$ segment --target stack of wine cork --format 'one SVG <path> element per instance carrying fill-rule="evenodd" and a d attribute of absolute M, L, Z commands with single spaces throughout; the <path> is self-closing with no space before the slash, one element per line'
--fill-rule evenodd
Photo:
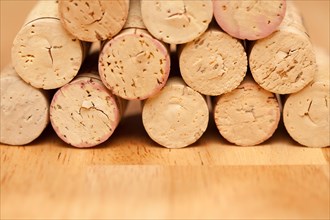
<path fill-rule="evenodd" d="M 330 145 L 329 116 L 329 54 L 320 50 L 314 50 L 300 15 L 293 3 L 282 0 L 265 1 L 189 0 L 176 1 L 138 0 L 95 1 L 91 0 L 42 0 L 37 3 L 14 40 L 12 50 L 12 63 L 1 72 L 1 143 L 12 145 L 25 145 L 36 139 L 50 122 L 56 134 L 66 143 L 79 148 L 94 147 L 109 139 L 122 119 L 128 100 L 141 100 L 142 108 L 141 117 L 146 133 L 155 143 L 168 148 L 180 148 L 189 146 L 199 140 L 207 128 L 210 119 L 214 120 L 220 135 L 231 143 L 241 146 L 253 146 L 268 140 L 276 130 L 283 114 L 284 127 L 295 141 L 307 147 L 326 147 Z M 91 44 L 100 46 L 95 50 L 91 50 Z M 207 97 L 211 97 L 211 109 Z"/>

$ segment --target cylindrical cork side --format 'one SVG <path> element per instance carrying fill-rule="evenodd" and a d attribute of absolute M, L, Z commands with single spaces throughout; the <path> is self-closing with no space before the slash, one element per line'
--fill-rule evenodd
<path fill-rule="evenodd" d="M 130 0 L 97 0 L 99 1 L 91 0 L 75 0 L 71 1 L 65 0 L 59 0 L 59 12 L 60 18 L 64 27 L 73 35 L 79 39 L 84 41 L 93 42 L 109 39 L 113 37 L 118 34 L 125 24 L 128 15 L 129 5 Z"/>
<path fill-rule="evenodd" d="M 192 144 L 198 140 L 206 130 L 208 124 L 209 114 L 208 106 L 207 106 L 206 101 L 202 95 L 185 85 L 181 79 L 174 77 L 169 79 L 166 85 L 157 95 L 146 100 L 143 106 L 142 115 L 143 124 L 148 134 L 154 141 L 163 146 L 169 148 L 180 148 L 188 146 Z"/>
<path fill-rule="evenodd" d="M 215 96 L 232 91 L 233 89 L 237 88 L 244 78 L 247 70 L 247 56 L 244 47 L 241 42 L 225 33 L 218 28 L 213 27 L 208 30 L 201 36 L 193 41 L 182 46 L 179 57 L 180 68 L 181 74 L 184 80 L 190 87 L 203 94 Z"/>
<path fill-rule="evenodd" d="M 198 37 L 207 30 L 207 28 L 213 17 L 213 8 L 211 0 L 199 0 L 167 1 L 145 0 L 141 0 L 141 10 L 144 23 L 151 34 L 158 39 L 170 44 L 180 44 L 189 42 Z"/>
<path fill-rule="evenodd" d="M 35 20 L 43 18 L 48 18 L 59 19 L 58 2 L 57 0 L 39 0 L 31 10 L 25 20 L 23 26 L 28 24 L 29 23 L 34 21 Z"/>
<path fill-rule="evenodd" d="M 67 143 L 75 147 L 82 148 L 97 146 L 107 140 L 113 133 L 119 123 L 123 113 L 125 105 L 123 100 L 115 96 L 109 91 L 105 87 L 97 75 L 92 73 L 84 74 L 80 75 L 74 80 L 57 91 L 51 103 L 50 110 L 50 115 L 51 123 L 55 131 L 60 138 Z"/>
<path fill-rule="evenodd" d="M 255 40 L 267 37 L 276 30 L 281 23 L 285 15 L 286 9 L 286 0 L 258 1 L 242 1 L 220 0 L 213 0 L 213 4 L 214 16 L 217 22 L 221 27 L 225 31 L 232 36 L 240 39 Z"/>
<path fill-rule="evenodd" d="M 40 1 L 31 12 L 25 24 L 18 33 L 14 40 L 11 53 L 12 59 L 12 63 L 16 71 L 22 79 L 36 88 L 49 89 L 59 88 L 72 80 L 76 75 L 83 61 L 88 45 L 81 42 L 67 32 L 62 26 L 57 14 L 57 3 L 54 1 Z"/>
<path fill-rule="evenodd" d="M 131 15 L 137 18 L 139 17 L 137 8 L 139 8 L 139 1 L 131 1 L 130 10 L 127 23 L 124 30 L 112 39 L 105 43 L 99 58 L 99 69 L 101 78 L 106 87 L 112 91 L 116 95 L 125 99 L 132 100 L 137 99 L 142 100 L 154 95 L 165 85 L 170 71 L 170 56 L 167 46 L 151 36 L 147 31 L 142 29 L 141 19 L 132 20 Z M 138 28 L 132 28 L 135 23 Z"/>
<path fill-rule="evenodd" d="M 329 84 L 330 80 L 329 73 L 329 54 L 319 50 L 317 50 L 316 56 L 317 58 L 318 70 L 313 81 L 302 90 L 296 93 L 288 95 L 288 96 L 284 105 L 283 114 L 283 120 L 287 131 L 293 139 L 302 145 L 309 147 L 326 147 L 330 146 L 330 110 L 329 106 L 330 100 L 330 89 Z"/>
<path fill-rule="evenodd" d="M 247 76 L 239 87 L 231 92 L 217 97 L 214 104 L 214 119 L 217 127 L 221 135 L 230 142 L 242 146 L 251 146 L 259 144 L 265 141 L 271 137 L 277 128 L 280 118 L 280 111 L 279 104 L 274 94 L 263 89 Z"/>
<path fill-rule="evenodd" d="M 305 87 L 308 83 L 312 81 L 316 70 L 316 64 L 314 51 L 312 45 L 308 36 L 304 30 L 297 11 L 292 4 L 288 4 L 286 16 L 282 24 L 277 31 L 268 37 L 257 41 L 253 43 L 250 49 L 249 62 L 250 67 L 253 77 L 258 84 L 265 89 L 274 93 L 283 94 L 288 94 L 297 92 Z"/>
<path fill-rule="evenodd" d="M 131 0 L 130 2 L 128 15 L 127 20 L 124 26 L 124 29 L 131 28 L 133 28 L 146 29 L 146 28 L 143 21 L 141 13 L 141 4 L 140 0 Z"/>
<path fill-rule="evenodd" d="M 35 88 L 29 85 L 20 78 L 12 66 L 9 66 L 1 71 L 0 80 L 1 84 L 0 89 L 1 102 L 0 133 L 0 142 L 4 144 L 13 145 L 24 145 L 29 143 L 39 137 L 49 122 L 49 95 L 44 91 Z"/>

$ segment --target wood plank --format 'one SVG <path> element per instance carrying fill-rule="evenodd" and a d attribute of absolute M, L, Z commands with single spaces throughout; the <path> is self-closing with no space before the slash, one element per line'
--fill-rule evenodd
<path fill-rule="evenodd" d="M 282 125 L 272 138 L 263 144 L 252 147 L 237 147 L 224 140 L 220 135 L 212 120 L 206 132 L 199 141 L 190 147 L 181 149 L 168 149 L 164 148 L 152 141 L 144 130 L 140 115 L 132 115 L 127 117 L 123 120 L 114 134 L 110 139 L 96 148 L 88 149 L 79 149 L 73 148 L 66 144 L 57 137 L 53 130 L 49 127 L 40 139 L 27 146 L 23 147 L 8 146 L 0 145 L 2 153 L 1 157 L 5 160 L 9 158 L 12 160 L 29 160 L 32 155 L 51 160 L 61 161 L 62 164 L 71 165 L 71 163 L 79 163 L 83 159 L 86 164 L 93 165 L 111 164 L 116 165 L 305 165 L 326 165 L 329 161 L 327 155 L 330 149 L 309 148 L 303 147 L 293 141 L 285 131 Z"/>
<path fill-rule="evenodd" d="M 15 219 L 20 218 L 45 218 L 49 219 L 68 218 L 138 218 L 142 219 L 167 218 L 177 219 L 184 218 L 262 218 L 283 218 L 315 219 L 329 217 L 329 166 L 328 161 L 329 149 L 313 149 L 296 146 L 283 130 L 278 131 L 273 138 L 265 144 L 257 147 L 236 147 L 224 141 L 218 134 L 215 126 L 211 124 L 206 134 L 199 143 L 190 148 L 175 150 L 164 149 L 152 142 L 143 131 L 140 116 L 133 115 L 124 119 L 114 137 L 99 148 L 91 149 L 78 149 L 69 147 L 60 140 L 49 127 L 41 139 L 26 147 L 1 146 L 1 218 Z"/>
<path fill-rule="evenodd" d="M 106 219 L 117 218 L 152 219 L 158 218 L 165 219 L 180 219 L 184 218 L 199 219 L 213 218 L 238 219 L 244 218 L 277 219 L 314 219 L 329 218 L 329 167 L 325 165 L 295 166 L 170 166 L 148 165 L 87 165 L 83 163 L 69 166 L 45 159 L 36 160 L 30 159 L 16 165 L 12 164 L 3 168 L 1 179 L 3 183 L 1 197 L 2 205 L 1 218 L 56 219 L 92 219 L 101 218 Z"/>

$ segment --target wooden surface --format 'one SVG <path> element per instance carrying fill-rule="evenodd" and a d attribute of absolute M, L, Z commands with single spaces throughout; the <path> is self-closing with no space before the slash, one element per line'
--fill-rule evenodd
<path fill-rule="evenodd" d="M 112 218 L 149 219 L 250 219 L 254 218 L 265 219 L 330 219 L 330 213 L 330 149 L 317 149 L 301 147 L 290 138 L 281 125 L 279 129 L 271 139 L 262 145 L 254 147 L 235 147 L 224 140 L 219 134 L 212 122 L 204 136 L 192 147 L 176 150 L 163 149 L 149 139 L 142 126 L 138 103 L 132 103 L 124 119 L 112 137 L 98 148 L 90 149 L 76 149 L 64 144 L 49 126 L 42 136 L 30 145 L 22 147 L 0 145 L 1 162 L 1 189 L 0 219 L 108 219 Z M 302 10 L 313 41 L 329 50 L 329 1 L 301 1 L 297 4 Z M 13 2 L 5 2 L 1 0 L 1 45 L 3 41 L 3 12 L 9 16 L 10 8 L 5 8 Z M 1 46 L 1 65 L 7 62 L 2 54 L 9 54 L 5 47 Z"/>

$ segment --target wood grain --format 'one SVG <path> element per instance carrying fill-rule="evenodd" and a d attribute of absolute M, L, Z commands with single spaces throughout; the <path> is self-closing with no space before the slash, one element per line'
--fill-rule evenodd
<path fill-rule="evenodd" d="M 163 148 L 151 141 L 143 129 L 140 112 L 140 107 L 138 101 L 130 104 L 127 114 L 112 137 L 98 148 L 90 149 L 78 149 L 69 147 L 57 137 L 49 126 L 41 137 L 28 146 L 20 147 L 0 145 L 0 195 L 0 219 L 117 219 L 121 218 L 140 219 L 302 219 L 330 219 L 330 149 L 306 148 L 299 145 L 290 138 L 281 125 L 279 129 L 272 138 L 262 145 L 254 147 L 236 147 L 228 143 L 219 134 L 213 122 L 198 143 L 188 148 L 173 150 Z M 329 50 L 329 1 L 298 1 L 298 5 L 302 10 L 313 41 Z M 4 24 L 9 18 L 20 15 L 9 10 L 8 5 L 18 5 L 17 1 L 1 1 L 1 31 L 14 28 Z M 1 35 L 1 67 L 9 61 L 10 41 Z"/>
<path fill-rule="evenodd" d="M 25 169 L 15 173 L 22 175 L 6 179 L 7 182 L 16 187 L 4 187 L 6 203 L 3 208 L 6 214 L 3 218 L 10 216 L 17 218 L 42 219 L 109 219 L 116 218 L 151 219 L 185 219 L 189 218 L 198 219 L 217 219 L 222 218 L 229 219 L 254 218 L 267 219 L 317 219 L 328 218 L 329 201 L 324 195 L 329 193 L 325 166 L 293 166 L 288 169 L 281 166 L 268 167 L 238 166 L 171 166 L 167 167 L 155 165 L 144 166 L 138 165 L 116 166 L 117 165 L 97 166 L 72 165 L 70 169 L 64 169 L 63 165 L 58 165 L 39 170 Z M 31 183 L 31 179 L 38 179 L 38 182 Z M 32 165 L 38 161 L 32 161 L 28 165 Z M 10 203 L 15 203 L 15 206 L 9 206 Z M 315 187 L 319 190 L 309 190 Z M 309 176 L 313 178 L 300 178 Z M 18 193 L 26 195 L 21 197 Z M 26 184 L 20 184 L 23 180 Z"/>
<path fill-rule="evenodd" d="M 330 217 L 329 164 L 329 149 L 318 149 L 301 147 L 292 141 L 282 127 L 271 139 L 264 144 L 256 147 L 234 147 L 218 135 L 215 125 L 211 123 L 205 135 L 192 147 L 178 150 L 164 149 L 150 140 L 143 129 L 140 115 L 131 115 L 124 119 L 110 140 L 96 148 L 83 150 L 70 147 L 56 137 L 52 129 L 48 128 L 43 136 L 32 144 L 24 147 L 10 147 L 1 145 L 1 218 L 6 219 L 28 218 L 33 219 L 105 219 L 116 218 L 151 219 L 180 219 L 184 218 L 199 219 L 277 218 L 282 219 L 325 219 Z"/>

